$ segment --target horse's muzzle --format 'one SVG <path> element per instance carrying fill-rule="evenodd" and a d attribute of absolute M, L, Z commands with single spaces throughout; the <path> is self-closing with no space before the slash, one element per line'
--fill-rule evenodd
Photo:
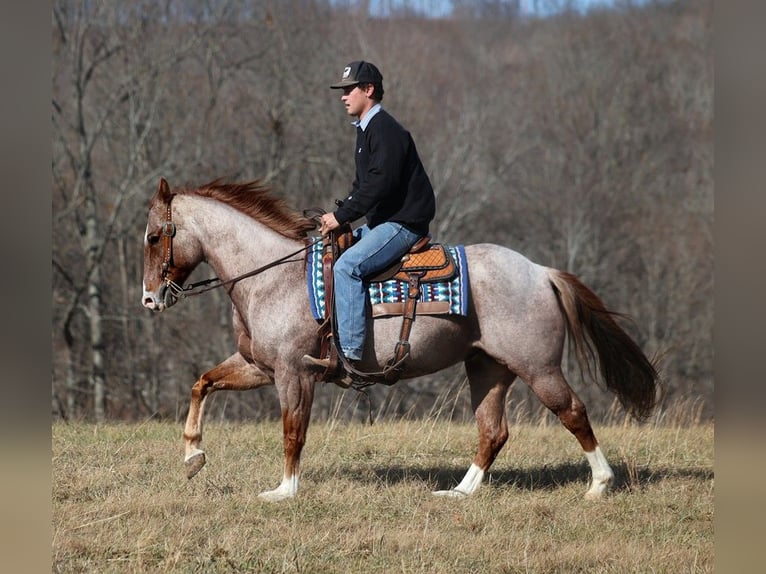
<path fill-rule="evenodd" d="M 143 306 L 150 310 L 160 312 L 174 305 L 179 300 L 173 293 L 168 284 L 164 282 L 157 292 L 151 292 L 145 291 L 143 297 L 142 302 Z"/>

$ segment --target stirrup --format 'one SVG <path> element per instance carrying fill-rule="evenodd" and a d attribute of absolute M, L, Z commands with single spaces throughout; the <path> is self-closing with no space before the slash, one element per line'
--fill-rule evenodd
<path fill-rule="evenodd" d="M 307 354 L 301 358 L 301 363 L 305 366 L 317 369 L 328 369 L 330 366 L 330 358 L 320 359 Z M 347 389 L 351 387 L 353 383 L 353 379 L 349 373 L 343 369 L 341 377 L 332 377 L 323 381 L 326 382 L 331 382 L 344 389 Z"/>

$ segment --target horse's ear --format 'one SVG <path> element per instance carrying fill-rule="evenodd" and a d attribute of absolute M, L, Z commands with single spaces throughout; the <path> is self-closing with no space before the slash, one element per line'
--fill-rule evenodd
<path fill-rule="evenodd" d="M 170 187 L 167 180 L 161 176 L 156 194 L 159 199 L 163 201 L 167 201 L 170 197 Z"/>

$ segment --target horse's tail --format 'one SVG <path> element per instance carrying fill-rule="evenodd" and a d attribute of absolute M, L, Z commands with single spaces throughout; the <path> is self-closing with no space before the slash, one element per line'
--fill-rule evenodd
<path fill-rule="evenodd" d="M 607 309 L 597 295 L 570 273 L 550 269 L 548 275 L 565 316 L 570 340 L 574 345 L 580 368 L 586 368 L 593 375 L 596 362 L 608 389 L 616 394 L 623 407 L 639 420 L 644 420 L 650 415 L 656 404 L 658 373 L 653 363 L 647 358 L 634 340 L 619 326 L 614 317 L 619 315 Z"/>

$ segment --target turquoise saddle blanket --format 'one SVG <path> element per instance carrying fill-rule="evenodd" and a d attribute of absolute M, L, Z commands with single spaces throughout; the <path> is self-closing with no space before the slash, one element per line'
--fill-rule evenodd
<path fill-rule="evenodd" d="M 459 271 L 455 278 L 447 282 L 422 283 L 421 293 L 417 306 L 417 314 L 437 314 L 467 315 L 468 299 L 468 273 L 465 252 L 463 245 L 447 246 L 454 259 Z M 382 282 L 369 282 L 368 291 L 373 317 L 400 315 L 403 311 L 408 289 L 407 283 L 393 279 Z M 325 292 L 322 265 L 322 241 L 318 241 L 309 248 L 307 255 L 307 282 L 310 305 L 313 317 L 321 322 L 325 315 Z"/>

